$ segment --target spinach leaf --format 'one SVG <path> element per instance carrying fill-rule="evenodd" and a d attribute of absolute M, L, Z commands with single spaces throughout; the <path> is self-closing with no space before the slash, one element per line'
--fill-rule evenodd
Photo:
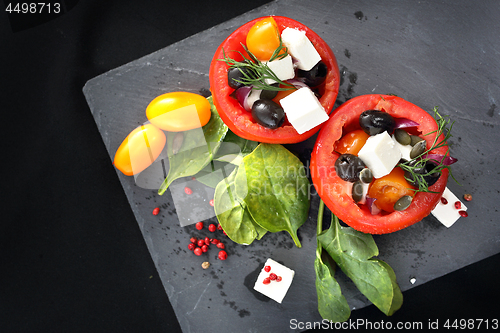
<path fill-rule="evenodd" d="M 218 114 L 211 97 L 207 98 L 211 105 L 211 117 L 208 123 L 200 129 L 192 129 L 183 133 L 182 145 L 173 148 L 174 141 L 180 142 L 173 139 L 179 133 L 167 132 L 167 151 L 169 163 L 169 171 L 167 176 L 158 191 L 161 196 L 174 180 L 182 177 L 193 176 L 201 170 L 212 161 L 214 155 L 219 148 L 228 130 L 227 126 L 223 122 Z"/>
<path fill-rule="evenodd" d="M 322 247 L 319 241 L 318 242 L 316 256 L 314 263 L 315 273 L 316 271 L 316 279 L 315 283 L 316 287 L 318 302 L 318 310 L 323 319 L 326 319 L 333 322 L 342 322 L 347 320 L 350 316 L 350 308 L 345 298 L 342 294 L 340 286 L 334 277 L 335 271 L 335 263 L 329 255 L 323 251 Z M 323 200 L 321 201 L 318 213 L 318 236 L 322 231 L 322 221 L 324 206 Z"/>
<path fill-rule="evenodd" d="M 267 232 L 258 225 L 257 225 L 248 211 L 244 202 L 236 197 L 234 187 L 234 180 L 236 176 L 237 170 L 234 170 L 230 175 L 219 183 L 216 188 L 214 198 L 214 208 L 218 221 L 229 238 L 235 242 L 241 244 L 251 244 L 255 239 L 259 239 Z"/>
<path fill-rule="evenodd" d="M 374 255 L 378 255 L 378 249 L 371 235 L 359 232 L 349 227 L 342 227 L 338 219 L 335 215 L 329 229 L 317 236 L 322 246 L 335 261 L 342 270 L 354 283 L 361 292 L 376 306 L 387 315 L 391 315 L 402 306 L 403 296 L 397 283 L 395 274 L 391 267 L 381 260 L 372 258 Z"/>
<path fill-rule="evenodd" d="M 248 155 L 250 153 L 258 146 L 258 142 L 247 140 L 239 137 L 229 130 L 224 138 L 224 139 L 218 150 L 214 156 L 212 161 L 195 175 L 196 179 L 205 185 L 213 188 L 229 174 L 242 162 L 244 156 Z"/>
<path fill-rule="evenodd" d="M 252 152 L 243 158 L 244 168 L 239 168 L 235 180 L 236 195 L 245 202 L 247 208 L 254 221 L 269 232 L 287 231 L 291 236 L 297 247 L 302 247 L 297 235 L 298 228 L 307 220 L 310 202 L 309 197 L 309 182 L 306 176 L 303 165 L 297 157 L 281 145 L 260 143 Z"/>

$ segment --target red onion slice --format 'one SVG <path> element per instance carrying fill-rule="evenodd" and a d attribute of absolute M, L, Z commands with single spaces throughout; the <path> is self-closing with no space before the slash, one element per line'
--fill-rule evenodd
<path fill-rule="evenodd" d="M 252 90 L 252 86 L 242 86 L 236 90 L 236 97 L 241 106 L 245 106 L 246 102 L 246 101 Z"/>
<path fill-rule="evenodd" d="M 377 207 L 374 203 L 377 200 L 374 198 L 372 198 L 367 195 L 366 198 L 366 203 L 372 215 L 376 215 L 380 213 L 381 211 L 381 209 Z"/>
<path fill-rule="evenodd" d="M 434 161 L 438 163 L 438 164 L 442 164 L 446 166 L 448 166 L 458 161 L 459 160 L 455 158 L 450 156 L 446 156 L 438 154 L 426 154 L 423 158 L 429 159 Z"/>
<path fill-rule="evenodd" d="M 420 124 L 412 120 L 405 118 L 394 118 L 396 125 L 395 124 L 395 129 L 400 128 L 415 127 L 420 125 Z"/>
<path fill-rule="evenodd" d="M 305 87 L 309 87 L 305 83 L 297 79 L 289 79 L 291 80 L 287 80 L 286 82 L 291 84 L 295 86 L 298 89 Z"/>

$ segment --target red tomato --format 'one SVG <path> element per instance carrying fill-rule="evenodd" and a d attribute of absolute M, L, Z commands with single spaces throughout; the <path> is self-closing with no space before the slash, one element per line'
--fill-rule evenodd
<path fill-rule="evenodd" d="M 152 124 L 165 131 L 178 132 L 198 128 L 207 124 L 211 116 L 210 104 L 206 98 L 198 94 L 187 92 L 171 92 L 160 95 L 151 101 L 146 110 L 146 115 L 148 119 Z"/>
<path fill-rule="evenodd" d="M 215 53 L 210 67 L 209 78 L 213 101 L 221 118 L 230 129 L 237 135 L 246 139 L 260 142 L 281 144 L 302 142 L 315 134 L 320 129 L 320 125 L 302 134 L 298 134 L 296 130 L 287 122 L 282 126 L 276 129 L 266 128 L 258 124 L 253 120 L 250 112 L 245 111 L 235 98 L 231 96 L 234 90 L 228 84 L 227 75 L 228 65 L 223 61 L 218 60 L 224 58 L 223 51 L 230 57 L 238 61 L 243 59 L 236 51 L 244 52 L 243 48 L 240 43 L 245 43 L 248 32 L 256 22 L 264 18 L 258 18 L 245 24 L 232 33 L 219 47 Z M 279 16 L 273 16 L 280 32 L 287 27 L 303 30 L 314 45 L 328 69 L 328 73 L 325 82 L 318 87 L 321 95 L 320 102 L 328 113 L 330 113 L 337 98 L 340 77 L 336 58 L 328 45 L 314 32 L 306 26 L 292 19 Z"/>
<path fill-rule="evenodd" d="M 124 140 L 118 148 L 114 158 L 114 166 L 123 173 L 128 176 L 136 175 L 152 164 L 161 153 L 166 143 L 166 136 L 164 132 L 151 124 L 145 124 L 147 125 L 142 125 L 133 130 Z"/>
<path fill-rule="evenodd" d="M 319 133 L 311 158 L 311 174 L 314 185 L 320 196 L 330 210 L 344 222 L 355 229 L 365 233 L 378 234 L 390 233 L 407 227 L 421 220 L 428 215 L 438 202 L 447 184 L 448 170 L 444 168 L 441 176 L 435 184 L 428 189 L 438 193 L 430 193 L 418 192 L 414 197 L 411 205 L 405 210 L 384 214 L 372 215 L 365 205 L 357 205 L 353 200 L 348 190 L 347 182 L 340 179 L 335 172 L 334 164 L 339 155 L 334 149 L 335 145 L 342 137 L 344 133 L 359 129 L 359 115 L 364 111 L 372 109 L 383 110 L 397 118 L 407 118 L 415 121 L 420 124 L 416 129 L 427 142 L 427 149 L 431 146 L 436 134 L 423 135 L 437 130 L 437 125 L 435 119 L 425 111 L 417 106 L 399 97 L 376 94 L 359 96 L 347 101 L 334 111 L 334 115 L 328 120 Z M 448 147 L 442 147 L 432 151 L 435 153 L 445 155 Z"/>
<path fill-rule="evenodd" d="M 355 130 L 344 135 L 335 145 L 335 151 L 341 154 L 345 154 L 347 153 L 352 154 L 357 156 L 357 155 L 365 143 L 369 136 L 362 130 Z"/>

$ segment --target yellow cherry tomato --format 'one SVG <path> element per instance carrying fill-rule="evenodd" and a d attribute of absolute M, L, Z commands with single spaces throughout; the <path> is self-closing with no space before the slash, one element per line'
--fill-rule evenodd
<path fill-rule="evenodd" d="M 147 125 L 142 125 L 133 130 L 124 140 L 118 148 L 114 158 L 114 166 L 124 174 L 128 176 L 136 175 L 151 165 L 161 153 L 166 143 L 166 136 L 164 132 L 152 124 L 145 124 Z"/>
<path fill-rule="evenodd" d="M 246 38 L 246 46 L 251 53 L 261 61 L 265 61 L 269 60 L 274 52 L 279 46 L 280 44 L 278 27 L 273 17 L 269 17 L 255 23 L 250 29 Z"/>
<path fill-rule="evenodd" d="M 394 204 L 402 197 L 406 195 L 412 196 L 416 193 L 412 189 L 414 187 L 408 183 L 404 176 L 404 172 L 400 167 L 395 167 L 389 174 L 373 181 L 370 186 L 368 193 L 369 196 L 376 199 L 375 204 L 381 209 L 387 212 L 394 212 Z"/>
<path fill-rule="evenodd" d="M 195 93 L 185 92 L 171 92 L 160 95 L 150 102 L 146 110 L 146 115 L 148 119 L 152 124 L 165 131 L 178 132 L 198 128 L 207 124 L 211 116 L 210 102 L 204 97 Z"/>

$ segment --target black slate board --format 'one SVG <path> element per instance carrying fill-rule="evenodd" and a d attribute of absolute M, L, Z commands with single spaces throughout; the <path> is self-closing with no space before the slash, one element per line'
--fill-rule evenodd
<path fill-rule="evenodd" d="M 455 118 L 454 136 L 450 141 L 453 156 L 460 159 L 452 171 L 462 186 L 450 181 L 449 188 L 459 196 L 469 191 L 475 199 L 468 204 L 469 217 L 459 221 L 448 230 L 430 216 L 412 227 L 390 235 L 376 236 L 381 258 L 395 269 L 401 289 L 406 290 L 499 252 L 500 233 L 496 220 L 495 203 L 498 199 L 499 177 L 494 170 L 498 151 L 495 145 L 498 113 L 496 106 L 499 97 L 498 22 L 493 19 L 500 13 L 500 5 L 486 2 L 472 5 L 467 2 L 431 3 L 421 2 L 398 9 L 398 2 L 379 4 L 368 2 L 323 2 L 276 1 L 90 80 L 84 88 L 86 98 L 111 158 L 124 137 L 136 126 L 146 121 L 144 111 L 149 101 L 161 93 L 177 90 L 197 92 L 208 87 L 208 66 L 218 44 L 235 28 L 253 18 L 266 15 L 288 16 L 304 23 L 321 35 L 336 54 L 343 76 L 337 104 L 355 96 L 370 93 L 394 93 L 429 111 L 438 104 L 441 113 Z M 229 259 L 223 262 L 216 260 L 214 250 L 205 258 L 194 257 L 187 249 L 190 236 L 200 234 L 192 226 L 180 227 L 171 194 L 157 196 L 154 186 L 138 187 L 133 178 L 117 173 L 181 326 L 184 332 L 197 332 L 207 325 L 216 325 L 223 331 L 244 331 L 255 332 L 286 328 L 292 318 L 302 321 L 320 321 L 315 298 L 313 262 L 315 246 L 315 221 L 318 198 L 313 195 L 310 220 L 299 230 L 303 249 L 296 249 L 286 233 L 265 236 L 263 240 L 247 247 L 228 243 Z M 281 305 L 262 297 L 251 290 L 261 264 L 270 256 L 297 271 L 289 293 Z M 368 304 L 349 282 L 340 276 L 348 301 L 354 309 Z M 314 138 L 304 143 L 289 148 L 305 155 L 314 142 Z M 482 22 L 468 22 L 469 11 L 479 11 L 486 19 Z M 213 266 L 204 272 L 199 265 L 208 258 Z M 162 206 L 162 213 L 155 217 L 150 214 L 155 206 Z M 224 322 L 212 314 L 224 311 Z M 198 199 L 208 203 L 209 192 Z"/>

